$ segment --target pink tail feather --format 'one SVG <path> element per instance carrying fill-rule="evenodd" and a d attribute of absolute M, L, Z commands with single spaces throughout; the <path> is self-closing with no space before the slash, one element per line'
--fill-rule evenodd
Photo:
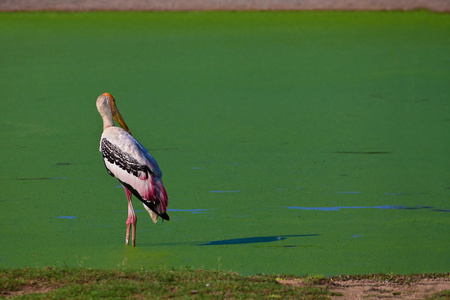
<path fill-rule="evenodd" d="M 161 180 L 162 179 L 156 179 L 155 182 L 155 190 L 156 188 L 155 195 L 157 200 L 158 198 L 159 202 L 158 208 L 160 209 L 160 213 L 165 213 L 167 209 L 168 203 L 168 198 L 167 193 L 165 189 Z"/>

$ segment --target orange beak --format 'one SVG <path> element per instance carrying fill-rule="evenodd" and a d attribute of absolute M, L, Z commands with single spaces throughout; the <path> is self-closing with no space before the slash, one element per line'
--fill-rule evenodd
<path fill-rule="evenodd" d="M 111 94 L 107 93 L 102 94 L 106 96 L 110 99 L 111 105 L 111 110 L 113 117 L 114 120 L 126 131 L 131 135 L 132 135 L 126 123 L 120 113 L 116 105 L 114 97 Z"/>

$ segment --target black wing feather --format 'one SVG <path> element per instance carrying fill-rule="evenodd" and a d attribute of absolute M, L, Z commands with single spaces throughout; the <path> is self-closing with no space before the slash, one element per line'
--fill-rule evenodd
<path fill-rule="evenodd" d="M 121 151 L 119 148 L 110 142 L 104 137 L 101 141 L 101 151 L 103 158 L 107 160 L 112 164 L 116 165 L 130 174 L 132 174 L 137 177 L 139 177 L 139 172 L 144 172 L 147 179 L 150 172 L 148 166 L 141 164 L 129 154 Z M 108 168 L 107 168 L 109 173 L 114 176 Z"/>

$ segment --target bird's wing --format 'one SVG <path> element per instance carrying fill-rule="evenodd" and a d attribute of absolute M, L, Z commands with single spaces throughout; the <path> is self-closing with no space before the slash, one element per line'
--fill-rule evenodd
<path fill-rule="evenodd" d="M 101 139 L 101 150 L 106 168 L 108 169 L 109 173 L 118 179 L 123 184 L 127 186 L 136 196 L 142 200 L 154 200 L 154 186 L 152 177 L 150 171 L 145 163 L 140 162 L 134 157 L 130 153 L 122 151 L 118 146 L 106 138 Z"/>
<path fill-rule="evenodd" d="M 154 200 L 154 188 L 153 177 L 156 177 L 151 173 L 158 172 L 158 168 L 154 170 L 150 168 L 142 148 L 145 149 L 130 135 L 122 129 L 117 127 L 110 127 L 103 132 L 101 140 L 101 150 L 104 160 L 105 165 L 109 172 L 120 181 L 130 186 L 136 196 L 142 200 Z"/>
<path fill-rule="evenodd" d="M 162 173 L 160 169 L 158 164 L 154 158 L 143 145 L 139 143 L 136 139 L 133 138 L 136 146 L 137 146 L 140 152 L 144 157 L 146 161 L 146 164 L 152 173 L 155 177 L 162 178 Z"/>
<path fill-rule="evenodd" d="M 106 129 L 102 135 L 100 148 L 103 156 L 105 165 L 109 173 L 115 177 L 147 206 L 167 220 L 168 218 L 166 213 L 168 202 L 168 197 L 161 180 L 162 174 L 156 161 L 140 143 L 130 135 L 122 129 L 118 127 L 111 127 Z"/>

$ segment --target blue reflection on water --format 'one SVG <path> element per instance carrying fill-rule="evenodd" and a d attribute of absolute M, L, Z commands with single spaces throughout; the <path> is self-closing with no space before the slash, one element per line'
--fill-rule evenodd
<path fill-rule="evenodd" d="M 59 216 L 55 218 L 68 219 L 73 219 L 77 216 Z"/>
<path fill-rule="evenodd" d="M 206 209 L 167 209 L 167 211 L 180 212 L 190 212 L 194 214 L 197 213 L 203 213 L 208 210 Z"/>
<path fill-rule="evenodd" d="M 398 196 L 409 195 L 411 194 L 403 193 L 385 193 L 385 195 L 391 195 Z"/>
<path fill-rule="evenodd" d="M 402 209 L 405 207 L 403 206 L 386 205 L 384 206 L 347 206 L 327 207 L 302 207 L 290 206 L 287 208 L 292 209 L 311 210 L 331 211 L 337 211 L 341 209 L 361 209 L 368 208 L 387 209 Z"/>
<path fill-rule="evenodd" d="M 246 238 L 230 239 L 225 240 L 213 241 L 207 243 L 201 244 L 199 244 L 199 246 L 203 246 L 226 245 L 248 244 L 257 243 L 264 243 L 285 240 L 291 237 L 306 237 L 319 236 L 319 234 L 307 234 L 303 235 L 286 235 L 272 236 L 250 237 Z"/>
<path fill-rule="evenodd" d="M 41 177 L 37 177 L 39 178 L 18 178 L 15 180 L 22 180 L 26 181 L 31 180 L 57 180 L 64 179 L 62 180 L 69 179 L 69 177 L 51 177 L 47 178 Z"/>
<path fill-rule="evenodd" d="M 341 209 L 371 209 L 369 208 L 376 209 L 402 209 L 406 210 L 425 209 L 431 209 L 434 207 L 428 206 L 421 206 L 411 207 L 392 205 L 383 205 L 381 206 L 347 206 L 325 207 L 304 207 L 290 206 L 287 208 L 291 209 L 310 210 L 331 211 L 337 211 Z M 435 209 L 434 211 L 441 211 L 443 210 L 439 210 Z"/>

